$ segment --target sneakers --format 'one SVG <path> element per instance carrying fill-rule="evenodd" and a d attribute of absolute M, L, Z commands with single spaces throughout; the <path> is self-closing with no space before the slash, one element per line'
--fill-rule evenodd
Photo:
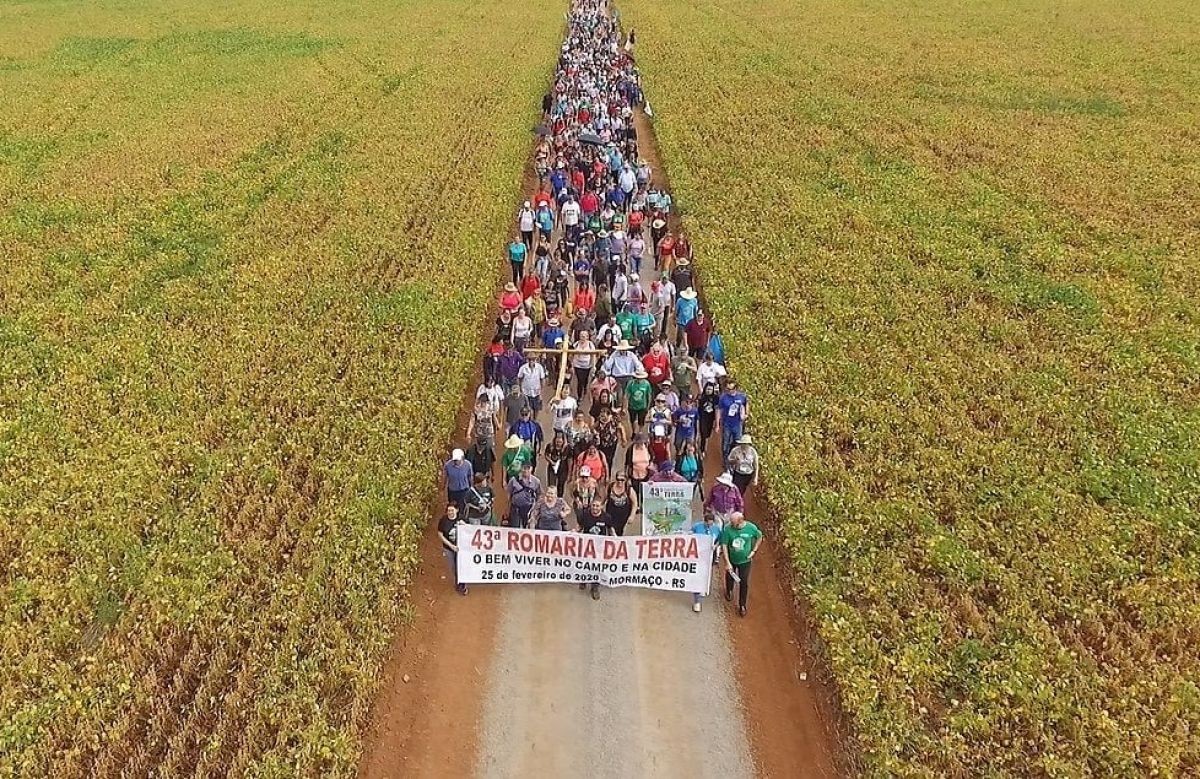
<path fill-rule="evenodd" d="M 739 606 L 738 611 L 740 617 L 745 617 L 747 613 L 747 606 Z"/>
<path fill-rule="evenodd" d="M 465 596 L 468 594 L 468 589 L 467 585 L 463 584 L 459 584 L 456 588 L 460 595 Z"/>
<path fill-rule="evenodd" d="M 700 602 L 694 603 L 692 609 L 694 613 L 700 613 L 702 609 Z"/>
<path fill-rule="evenodd" d="M 732 589 L 728 589 L 724 591 L 724 597 L 727 602 L 730 602 L 732 599 Z"/>

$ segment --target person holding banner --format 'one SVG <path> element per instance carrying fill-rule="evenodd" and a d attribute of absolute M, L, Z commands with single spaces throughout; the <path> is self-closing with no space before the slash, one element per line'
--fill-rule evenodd
<path fill-rule="evenodd" d="M 566 519 L 570 512 L 570 508 L 562 498 L 558 497 L 557 490 L 553 487 L 547 487 L 543 495 L 543 499 L 537 502 L 531 510 L 530 514 L 531 522 L 530 526 L 538 530 L 555 531 L 565 531 L 567 527 Z"/>
<path fill-rule="evenodd" d="M 457 544 L 459 520 L 458 515 L 459 509 L 457 504 L 451 501 L 447 503 L 445 515 L 438 522 L 438 532 L 443 548 L 443 553 L 451 570 L 451 579 L 460 595 L 467 595 L 467 585 L 457 582 L 457 558 L 458 548 Z"/>
<path fill-rule="evenodd" d="M 721 531 L 720 542 L 726 557 L 725 596 L 726 601 L 731 601 L 734 585 L 738 585 L 738 614 L 743 617 L 747 615 L 747 604 L 751 563 L 763 540 L 763 535 L 756 525 L 745 520 L 744 514 L 739 510 L 731 514 L 730 523 Z"/>
<path fill-rule="evenodd" d="M 605 511 L 609 516 L 611 525 L 616 535 L 623 536 L 630 517 L 638 510 L 638 500 L 636 494 L 630 490 L 628 476 L 624 473 L 618 473 L 608 491 L 605 507 Z"/>
<path fill-rule="evenodd" d="M 705 512 L 701 520 L 693 525 L 692 530 L 693 534 L 711 536 L 714 542 L 713 553 L 714 564 L 719 561 L 721 548 L 719 541 L 722 529 L 711 512 Z M 702 609 L 701 604 L 703 597 L 700 593 L 693 593 L 693 609 L 694 613 L 700 613 Z"/>
<path fill-rule="evenodd" d="M 587 510 L 579 515 L 580 531 L 586 534 L 606 536 L 616 535 L 611 524 L 611 519 L 605 510 L 605 503 L 597 498 L 591 501 Z M 598 582 L 590 583 L 591 599 L 600 600 L 600 586 Z M 582 590 L 588 587 L 581 583 L 578 587 Z"/>

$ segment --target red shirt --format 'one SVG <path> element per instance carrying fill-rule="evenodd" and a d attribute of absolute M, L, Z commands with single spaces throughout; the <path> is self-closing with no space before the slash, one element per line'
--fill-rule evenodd
<path fill-rule="evenodd" d="M 578 192 L 582 191 L 586 182 L 585 177 L 582 171 L 575 169 L 571 174 L 571 186 Z"/>
<path fill-rule="evenodd" d="M 659 246 L 660 256 L 664 258 L 671 258 L 673 255 L 675 247 L 675 240 L 669 233 L 660 242 Z"/>
<path fill-rule="evenodd" d="M 549 206 L 552 204 L 552 199 L 550 195 L 544 191 L 540 191 L 533 199 L 533 204 L 535 212 L 543 203 Z"/>
<path fill-rule="evenodd" d="M 541 288 L 541 282 L 537 275 L 531 274 L 525 276 L 522 282 L 521 291 L 522 297 L 527 300 L 534 296 L 535 291 Z"/>
<path fill-rule="evenodd" d="M 580 200 L 580 205 L 583 212 L 589 215 L 596 212 L 599 207 L 599 200 L 597 196 L 594 192 L 589 191 L 584 194 Z"/>
<path fill-rule="evenodd" d="M 653 352 L 648 352 L 642 359 L 643 366 L 648 374 L 648 381 L 656 388 L 663 382 L 669 380 L 671 375 L 669 358 L 665 351 L 656 357 Z"/>
<path fill-rule="evenodd" d="M 589 287 L 584 288 L 579 288 L 576 292 L 573 299 L 573 305 L 576 311 L 585 309 L 591 311 L 595 306 L 595 292 Z"/>
<path fill-rule="evenodd" d="M 685 328 L 686 338 L 689 348 L 694 349 L 702 349 L 707 347 L 709 338 L 709 324 L 706 318 L 701 322 L 700 318 L 698 317 L 689 322 Z"/>
<path fill-rule="evenodd" d="M 690 243 L 685 237 L 681 237 L 676 241 L 675 250 L 676 256 L 682 258 L 691 258 L 691 250 Z"/>
<path fill-rule="evenodd" d="M 500 301 L 500 306 L 502 310 L 514 310 L 520 307 L 522 302 L 522 298 L 520 294 L 516 292 L 509 292 L 505 291 L 501 296 Z"/>
<path fill-rule="evenodd" d="M 629 215 L 628 221 L 630 229 L 633 230 L 639 229 L 642 225 L 644 220 L 644 215 L 642 211 L 632 211 Z"/>

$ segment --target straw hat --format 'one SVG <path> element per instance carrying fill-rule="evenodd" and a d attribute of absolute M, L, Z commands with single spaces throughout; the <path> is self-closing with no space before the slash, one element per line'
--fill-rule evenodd
<path fill-rule="evenodd" d="M 657 229 L 661 229 L 666 226 L 666 222 L 660 218 L 655 218 L 651 224 L 652 228 Z"/>
<path fill-rule="evenodd" d="M 505 284 L 504 290 L 508 292 L 517 292 L 518 290 L 515 284 L 511 282 Z"/>
<path fill-rule="evenodd" d="M 685 266 L 690 265 L 690 260 L 686 257 L 680 257 L 676 259 L 676 264 L 679 266 Z"/>
<path fill-rule="evenodd" d="M 716 478 L 717 483 L 732 487 L 734 484 L 731 474 L 725 471 Z"/>
<path fill-rule="evenodd" d="M 680 297 L 684 299 L 691 300 L 696 299 L 697 295 L 696 291 L 690 287 L 685 289 L 679 293 Z"/>
<path fill-rule="evenodd" d="M 621 339 L 618 344 L 614 348 L 614 350 L 619 351 L 628 351 L 633 349 L 632 345 L 631 345 L 627 339 Z"/>
<path fill-rule="evenodd" d="M 506 440 L 504 445 L 506 449 L 519 449 L 524 443 L 520 436 L 513 434 Z"/>
<path fill-rule="evenodd" d="M 752 444 L 753 440 L 750 434 L 744 434 L 736 440 L 736 444 Z"/>
<path fill-rule="evenodd" d="M 638 368 L 634 374 L 636 378 L 646 378 L 648 375 L 644 369 Z"/>

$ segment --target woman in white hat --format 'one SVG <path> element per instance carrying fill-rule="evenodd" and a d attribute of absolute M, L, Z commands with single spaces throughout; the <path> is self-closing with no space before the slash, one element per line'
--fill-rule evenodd
<path fill-rule="evenodd" d="M 744 511 L 744 500 L 742 494 L 736 486 L 730 473 L 724 471 L 717 478 L 705 502 L 705 508 L 709 510 L 723 527 L 733 513 Z"/>
<path fill-rule="evenodd" d="M 751 485 L 757 485 L 760 461 L 759 454 L 753 444 L 752 437 L 748 434 L 742 434 L 736 441 L 736 445 L 731 448 L 728 457 L 728 465 L 735 485 L 743 496 Z"/>

